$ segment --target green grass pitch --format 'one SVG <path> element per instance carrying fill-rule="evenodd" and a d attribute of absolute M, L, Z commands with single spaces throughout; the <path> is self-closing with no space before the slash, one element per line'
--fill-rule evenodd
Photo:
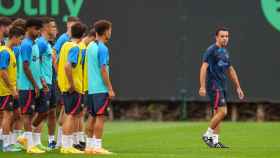
<path fill-rule="evenodd" d="M 30 158 L 34 157 L 47 158 L 75 158 L 90 157 L 123 158 L 280 158 L 280 123 L 224 123 L 223 125 L 221 138 L 223 143 L 230 146 L 230 149 L 209 149 L 206 145 L 202 143 L 201 136 L 207 127 L 207 123 L 183 122 L 162 122 L 158 123 L 148 122 L 115 122 L 111 123 L 106 123 L 106 127 L 104 139 L 104 146 L 117 154 L 110 156 L 75 155 L 61 155 L 56 151 L 40 155 L 29 155 L 23 152 L 19 153 L 0 153 L 0 158 Z M 46 145 L 47 135 L 45 132 L 43 140 Z"/>

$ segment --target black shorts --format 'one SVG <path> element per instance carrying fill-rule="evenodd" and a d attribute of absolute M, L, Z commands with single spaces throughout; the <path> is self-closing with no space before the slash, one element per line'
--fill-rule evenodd
<path fill-rule="evenodd" d="M 14 96 L 9 95 L 7 96 L 0 96 L 0 111 L 13 111 L 17 108 L 14 106 L 14 101 L 15 101 L 13 97 Z"/>
<path fill-rule="evenodd" d="M 97 94 L 88 94 L 87 97 L 87 106 L 89 114 L 94 117 L 98 115 L 104 115 L 108 106 L 109 106 L 110 101 L 108 93 L 101 93 Z"/>
<path fill-rule="evenodd" d="M 35 95 L 35 91 L 33 90 L 20 90 L 19 93 L 19 103 L 22 109 L 22 111 L 21 109 L 22 114 L 26 114 L 31 115 L 35 112 L 34 111 L 39 113 L 43 113 L 47 112 L 49 108 L 48 101 L 48 93 L 43 92 L 43 90 L 40 90 L 40 94 L 39 97 L 36 98 Z"/>
<path fill-rule="evenodd" d="M 212 107 L 214 110 L 218 110 L 219 107 L 226 106 L 227 104 L 227 98 L 226 91 L 217 89 L 218 90 L 212 90 L 207 92 L 208 96 L 210 100 L 210 103 Z"/>
<path fill-rule="evenodd" d="M 82 94 L 75 92 L 71 93 L 62 93 L 62 98 L 64 106 L 65 113 L 68 115 L 72 115 L 79 114 L 82 110 L 81 103 L 82 105 Z"/>

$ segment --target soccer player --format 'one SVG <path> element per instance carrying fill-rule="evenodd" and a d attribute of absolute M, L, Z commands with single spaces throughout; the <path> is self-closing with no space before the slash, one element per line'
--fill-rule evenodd
<path fill-rule="evenodd" d="M 18 136 L 22 135 L 23 123 L 22 121 L 20 112 L 19 107 L 18 100 L 15 100 L 14 105 L 15 110 L 14 111 L 13 117 L 14 125 L 13 129 L 14 129 L 12 134 L 14 138 L 15 137 L 20 137 Z M 25 20 L 21 18 L 18 18 L 12 22 L 11 27 L 17 27 L 22 28 L 25 32 L 25 28 L 26 20 Z M 13 52 L 15 53 L 16 59 L 18 62 L 18 57 L 20 53 L 20 44 L 18 45 L 13 47 Z M 19 65 L 17 61 L 17 70 L 19 70 L 18 65 Z M 17 74 L 17 79 L 18 77 L 18 72 Z M 17 145 L 19 145 L 18 142 Z"/>
<path fill-rule="evenodd" d="M 86 103 L 87 85 L 87 69 L 85 61 L 86 49 L 87 45 L 91 42 L 95 40 L 96 34 L 95 30 L 93 29 L 92 28 L 89 32 L 82 40 L 79 44 L 79 46 L 82 52 L 82 59 L 83 77 L 83 90 L 84 94 L 82 100 L 83 98 L 83 103 L 84 109 L 79 116 L 79 121 L 77 124 L 77 128 L 74 129 L 77 129 L 74 134 L 74 147 L 80 150 L 84 150 L 85 148 L 85 135 L 83 131 L 83 117 L 86 112 Z"/>
<path fill-rule="evenodd" d="M 54 66 L 56 63 L 56 56 L 54 51 L 52 51 L 52 73 L 53 71 L 52 78 L 52 83 L 50 89 L 51 92 L 49 108 L 48 118 L 47 123 L 48 121 L 48 131 L 49 137 L 48 142 L 48 147 L 52 149 L 55 149 L 56 145 L 55 137 L 56 121 L 56 110 L 58 103 L 58 98 L 57 96 L 59 95 L 58 92 L 56 78 L 56 73 L 55 66 Z M 58 31 L 57 27 L 55 22 L 53 20 L 52 24 L 50 37 L 49 42 L 52 46 L 55 41 Z"/>
<path fill-rule="evenodd" d="M 79 47 L 79 42 L 81 41 L 84 34 L 86 30 L 86 28 L 82 23 L 78 22 L 71 27 L 71 41 L 66 43 L 62 46 L 59 58 L 58 70 L 57 74 L 58 86 L 62 94 L 63 104 L 64 102 L 65 119 L 63 122 L 63 127 L 62 144 L 61 153 L 66 154 L 72 153 L 75 154 L 82 154 L 83 152 L 73 147 L 73 135 L 75 124 L 79 118 L 78 114 L 80 114 L 81 110 L 81 100 L 83 92 L 82 85 L 82 67 L 81 58 L 82 60 L 81 50 Z"/>
<path fill-rule="evenodd" d="M 7 37 L 9 32 L 9 28 L 11 27 L 9 27 L 12 22 L 8 17 L 0 17 L 0 47 L 1 45 L 4 46 L 6 41 L 5 42 L 5 37 Z"/>
<path fill-rule="evenodd" d="M 21 111 L 23 116 L 24 128 L 25 129 L 24 136 L 18 138 L 19 143 L 23 145 L 27 149 L 27 153 L 43 153 L 46 152 L 38 148 L 35 144 L 37 145 L 41 134 L 34 130 L 35 133 L 32 132 L 32 123 L 33 117 L 35 122 L 39 125 L 38 120 L 44 120 L 41 118 L 46 118 L 48 109 L 44 95 L 45 92 L 47 92 L 47 86 L 43 80 L 41 73 L 40 66 L 40 55 L 38 46 L 35 42 L 35 40 L 40 34 L 40 30 L 42 27 L 42 20 L 35 18 L 31 18 L 26 21 L 26 35 L 24 40 L 22 41 L 20 49 L 19 64 L 18 88 L 19 90 L 19 103 L 21 107 Z M 34 118 L 34 110 L 32 105 L 35 105 L 35 110 L 38 115 Z"/>
<path fill-rule="evenodd" d="M 17 68 L 15 55 L 12 49 L 14 46 L 19 45 L 24 36 L 25 32 L 22 28 L 12 27 L 9 32 L 9 39 L 6 45 L 1 48 L 0 55 L 0 76 L 1 74 L 0 83 L 0 110 L 5 112 L 4 113 L 4 118 L 2 123 L 3 127 L 3 151 L 6 152 L 12 152 L 21 151 L 21 149 L 16 143 L 16 135 L 12 135 L 12 130 L 13 120 L 12 122 L 13 116 L 13 112 L 15 109 L 14 104 L 14 100 L 18 98 L 18 94 L 16 86 Z"/>
<path fill-rule="evenodd" d="M 237 74 L 234 68 L 231 64 L 229 57 L 229 53 L 226 48 L 228 44 L 229 38 L 229 30 L 223 27 L 216 30 L 216 43 L 212 44 L 203 55 L 203 61 L 200 72 L 200 83 L 199 96 L 206 96 L 206 93 L 209 97 L 214 110 L 214 115 L 211 120 L 209 127 L 203 136 L 203 140 L 209 147 L 218 148 L 228 148 L 224 145 L 219 141 L 220 125 L 227 114 L 227 98 L 226 81 L 227 79 L 226 74 L 228 74 L 230 78 L 233 82 L 235 86 L 239 99 L 244 99 L 244 94 L 240 86 Z"/>
<path fill-rule="evenodd" d="M 11 24 L 11 20 L 9 18 L 5 17 L 0 17 L 0 46 L 4 46 L 5 44 L 5 37 L 7 37 L 9 30 L 9 25 Z M 0 140 L 2 136 L 2 122 L 1 124 L 3 117 L 3 112 L 0 111 Z"/>
<path fill-rule="evenodd" d="M 109 104 L 110 99 L 115 98 L 115 93 L 112 86 L 109 75 L 109 48 L 105 45 L 109 40 L 111 36 L 112 25 L 110 21 L 105 20 L 101 20 L 94 23 L 94 28 L 96 32 L 96 41 L 89 44 L 86 55 L 88 63 L 88 95 L 87 99 L 88 109 L 91 117 L 93 117 L 94 132 L 89 136 L 87 142 L 86 153 L 99 154 L 110 154 L 112 153 L 102 147 L 102 139 L 104 123 L 105 119 L 104 115 Z"/>
<path fill-rule="evenodd" d="M 60 51 L 64 43 L 68 42 L 70 40 L 71 36 L 71 27 L 76 23 L 80 21 L 81 20 L 77 17 L 75 17 L 69 16 L 67 20 L 67 32 L 62 34 L 57 40 L 53 48 L 54 54 L 54 60 L 53 66 L 54 64 L 54 68 L 57 72 L 57 63 L 55 62 L 59 61 Z M 57 130 L 58 130 L 57 138 L 57 142 L 56 147 L 59 148 L 62 144 L 62 126 L 61 128 L 64 118 L 64 114 L 63 107 L 60 111 L 59 122 L 59 126 Z M 58 95 L 59 99 L 58 98 L 60 105 L 61 103 L 61 97 L 59 96 Z M 59 107 L 56 109 L 60 109 Z"/>
<path fill-rule="evenodd" d="M 53 34 L 53 30 L 56 26 L 55 20 L 53 18 L 47 17 L 43 17 L 42 19 L 43 27 L 41 30 L 41 35 L 38 39 L 37 37 L 36 43 L 38 46 L 40 54 L 40 62 L 41 74 L 43 78 L 42 80 L 47 86 L 48 91 L 42 94 L 41 98 L 42 96 L 47 101 L 49 109 L 50 110 L 51 100 L 50 96 L 51 98 L 52 76 L 53 72 L 52 71 L 52 62 L 53 64 L 52 58 L 53 60 L 52 53 L 52 48 L 50 43 L 49 42 L 54 35 Z M 40 149 L 48 151 L 51 149 L 42 145 L 40 138 L 37 145 Z M 38 120 L 35 122 L 33 122 L 33 126 L 38 127 L 39 125 L 39 133 L 41 132 L 41 128 L 40 124 L 43 120 L 36 119 Z M 51 136 L 49 136 L 49 141 L 54 141 L 54 130 L 53 128 L 51 132 Z M 52 110 L 52 114 L 56 112 Z M 42 116 L 41 119 L 45 119 Z M 50 114 L 49 110 L 48 116 Z M 54 126 L 55 128 L 55 125 L 51 126 L 53 127 Z M 52 103 L 52 105 L 54 104 L 56 103 Z"/>

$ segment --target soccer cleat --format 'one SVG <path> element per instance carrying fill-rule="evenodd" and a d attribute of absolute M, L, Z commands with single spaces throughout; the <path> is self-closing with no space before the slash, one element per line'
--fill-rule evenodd
<path fill-rule="evenodd" d="M 228 148 L 230 147 L 226 146 L 219 142 L 219 143 L 213 145 L 213 148 Z"/>
<path fill-rule="evenodd" d="M 53 150 L 56 148 L 56 141 L 52 141 L 52 142 L 48 144 L 48 147 Z"/>
<path fill-rule="evenodd" d="M 80 142 L 80 144 L 79 142 L 80 146 L 83 150 L 81 151 L 84 151 L 86 147 L 86 143 L 84 142 Z"/>
<path fill-rule="evenodd" d="M 41 154 L 46 152 L 44 151 L 39 149 L 38 147 L 34 146 L 32 147 L 28 149 L 27 148 L 27 153 L 30 154 Z"/>
<path fill-rule="evenodd" d="M 12 145 L 15 146 L 17 148 L 21 149 L 22 150 L 26 150 L 23 148 L 25 147 L 18 143 Z"/>
<path fill-rule="evenodd" d="M 84 149 L 83 146 L 79 144 L 76 144 L 72 146 L 78 150 L 83 151 L 84 151 L 85 147 Z"/>
<path fill-rule="evenodd" d="M 51 149 L 42 145 L 43 144 L 40 144 L 36 145 L 37 148 L 43 151 L 49 152 L 50 150 L 51 152 Z"/>
<path fill-rule="evenodd" d="M 109 155 L 113 154 L 113 153 L 103 148 L 96 149 L 96 147 L 94 150 L 95 154 L 102 155 Z"/>
<path fill-rule="evenodd" d="M 95 150 L 93 149 L 95 148 L 85 148 L 85 152 L 84 150 L 85 154 L 96 154 Z"/>
<path fill-rule="evenodd" d="M 17 147 L 18 146 L 16 146 L 12 144 L 8 145 L 8 146 L 3 148 L 3 152 L 18 152 L 22 151 L 22 149 Z"/>
<path fill-rule="evenodd" d="M 77 149 L 73 147 L 67 148 L 63 148 L 63 146 L 60 150 L 60 153 L 63 154 L 84 154 L 84 152 Z"/>
<path fill-rule="evenodd" d="M 213 145 L 213 141 L 211 137 L 203 136 L 202 135 L 202 139 L 207 146 L 211 148 L 212 148 L 214 144 Z"/>
<path fill-rule="evenodd" d="M 27 147 L 27 138 L 23 137 L 24 136 L 19 136 L 17 139 L 18 143 L 23 146 L 23 147 L 26 151 Z"/>

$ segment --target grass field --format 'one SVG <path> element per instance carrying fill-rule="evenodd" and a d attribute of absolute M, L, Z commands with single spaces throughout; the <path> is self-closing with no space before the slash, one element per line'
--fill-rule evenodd
<path fill-rule="evenodd" d="M 123 158 L 280 158 L 280 123 L 224 123 L 221 137 L 224 144 L 229 145 L 231 149 L 209 149 L 201 140 L 201 135 L 207 126 L 207 123 L 198 123 L 178 122 L 174 123 L 168 122 L 164 123 L 142 122 L 115 122 L 111 123 L 107 123 L 104 141 L 104 146 L 117 154 L 110 156 L 69 155 L 62 155 L 58 153 L 58 151 L 36 156 L 42 158 L 71 158 L 90 157 Z M 30 155 L 23 153 L 0 153 L 0 158 L 31 158 L 35 155 Z M 46 144 L 47 136 L 45 133 L 44 141 Z"/>

